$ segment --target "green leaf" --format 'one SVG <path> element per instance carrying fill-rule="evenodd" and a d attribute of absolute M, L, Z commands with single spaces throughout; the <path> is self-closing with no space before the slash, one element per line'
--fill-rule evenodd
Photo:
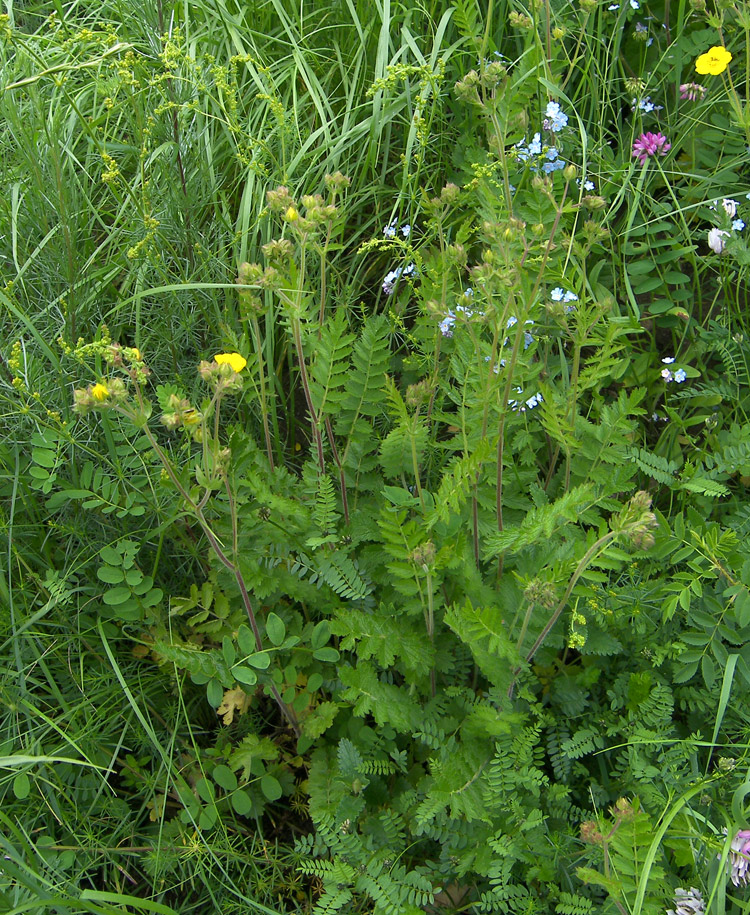
<path fill-rule="evenodd" d="M 215 799 L 216 793 L 213 783 L 206 778 L 201 778 L 196 781 L 195 788 L 197 793 L 202 800 L 207 803 L 212 803 Z"/>
<path fill-rule="evenodd" d="M 313 657 L 317 660 L 325 662 L 330 662 L 334 663 L 338 661 L 340 657 L 338 650 L 332 647 L 324 647 L 318 649 L 313 652 Z"/>
<path fill-rule="evenodd" d="M 104 593 L 102 598 L 103 602 L 109 606 L 117 606 L 124 603 L 131 598 L 131 590 L 126 586 L 122 586 L 111 589 Z"/>
<path fill-rule="evenodd" d="M 283 791 L 280 782 L 273 776 L 267 774 L 261 778 L 261 790 L 265 797 L 270 801 L 278 800 L 282 795 Z"/>
<path fill-rule="evenodd" d="M 286 632 L 285 624 L 277 614 L 270 612 L 266 620 L 266 631 L 270 640 L 274 646 L 278 646 L 283 643 Z"/>
<path fill-rule="evenodd" d="M 111 566 L 121 566 L 123 563 L 123 559 L 120 552 L 109 546 L 105 546 L 100 551 L 100 558 L 106 563 Z"/>
<path fill-rule="evenodd" d="M 326 645 L 330 637 L 330 626 L 328 620 L 322 620 L 314 627 L 311 638 L 311 647 L 316 650 Z"/>
<path fill-rule="evenodd" d="M 39 448 L 32 449 L 32 460 L 40 466 L 48 469 L 54 467 L 56 462 L 56 455 L 54 452 Z"/>
<path fill-rule="evenodd" d="M 244 659 L 244 663 L 250 664 L 253 668 L 264 670 L 268 668 L 270 664 L 270 655 L 266 652 L 256 652 Z"/>
<path fill-rule="evenodd" d="M 235 813 L 241 816 L 247 816 L 251 811 L 253 807 L 253 802 L 249 795 L 244 790 L 236 790 L 231 796 L 231 803 Z"/>
<path fill-rule="evenodd" d="M 236 791 L 238 784 L 237 778 L 230 768 L 224 764 L 220 764 L 213 769 L 212 777 L 216 784 L 226 791 Z"/>
<path fill-rule="evenodd" d="M 12 785 L 14 795 L 19 800 L 24 800 L 29 796 L 31 784 L 28 774 L 25 772 L 19 772 L 13 780 Z"/>
<path fill-rule="evenodd" d="M 233 666 L 237 658 L 237 653 L 232 639 L 228 636 L 224 636 L 222 640 L 222 652 L 225 662 L 229 667 Z"/>
<path fill-rule="evenodd" d="M 110 584 L 118 584 L 122 582 L 124 578 L 124 574 L 122 569 L 109 566 L 101 566 L 97 571 L 97 577 L 103 582 Z"/>
<path fill-rule="evenodd" d="M 302 733 L 307 737 L 314 739 L 319 738 L 327 729 L 331 727 L 339 709 L 338 704 L 331 702 L 324 702 L 317 706 L 312 712 L 304 721 L 302 727 Z"/>
<path fill-rule="evenodd" d="M 241 624 L 238 630 L 238 634 L 237 638 L 240 649 L 243 655 L 249 655 L 255 652 L 257 647 L 254 636 L 250 628 L 246 624 Z"/>
<path fill-rule="evenodd" d="M 232 674 L 238 682 L 252 686 L 257 683 L 257 674 L 249 668 L 241 666 L 232 667 Z"/>
<path fill-rule="evenodd" d="M 207 699 L 210 705 L 214 708 L 218 708 L 222 701 L 224 693 L 221 682 L 215 678 L 209 680 L 207 687 Z"/>
<path fill-rule="evenodd" d="M 308 692 L 313 693 L 320 689 L 323 683 L 323 678 L 321 674 L 316 672 L 309 676 L 306 687 Z"/>

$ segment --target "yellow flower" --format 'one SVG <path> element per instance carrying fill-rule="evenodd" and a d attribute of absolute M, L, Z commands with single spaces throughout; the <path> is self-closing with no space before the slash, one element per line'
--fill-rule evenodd
<path fill-rule="evenodd" d="M 98 401 L 105 401 L 110 395 L 109 389 L 103 384 L 97 383 L 91 387 L 90 393 L 93 398 Z"/>
<path fill-rule="evenodd" d="M 285 212 L 285 216 L 288 221 L 293 222 L 299 218 L 299 214 L 297 210 L 291 205 Z"/>
<path fill-rule="evenodd" d="M 220 365 L 225 364 L 230 365 L 234 372 L 238 373 L 242 371 L 247 364 L 247 360 L 238 353 L 221 353 L 214 356 L 214 361 Z"/>
<path fill-rule="evenodd" d="M 732 54 L 726 50 L 723 46 L 715 46 L 708 51 L 697 58 L 695 66 L 698 73 L 702 75 L 718 75 L 724 72 L 732 59 Z"/>
<path fill-rule="evenodd" d="M 131 351 L 134 359 L 138 361 L 143 361 L 142 355 L 139 349 L 135 347 L 133 347 Z"/>

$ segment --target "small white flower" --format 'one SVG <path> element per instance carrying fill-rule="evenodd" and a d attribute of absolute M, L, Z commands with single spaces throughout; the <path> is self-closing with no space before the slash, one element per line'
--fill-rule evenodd
<path fill-rule="evenodd" d="M 670 364 L 674 363 L 675 359 L 674 357 L 665 357 L 660 361 L 665 364 Z"/>
<path fill-rule="evenodd" d="M 666 915 L 704 915 L 705 911 L 705 904 L 701 892 L 696 888 L 692 887 L 688 890 L 681 888 L 676 889 L 674 895 L 674 901 L 675 909 L 671 909 L 667 910 Z"/>
<path fill-rule="evenodd" d="M 673 376 L 672 372 L 668 369 L 663 369 L 661 372 L 661 377 L 668 383 L 673 380 Z"/>
<path fill-rule="evenodd" d="M 712 228 L 708 233 L 707 240 L 710 249 L 717 254 L 722 254 L 725 249 L 726 244 L 725 239 L 730 236 L 727 231 L 716 228 Z"/>
<path fill-rule="evenodd" d="M 736 215 L 738 203 L 735 199 L 726 199 L 726 198 L 722 200 L 722 205 L 726 213 L 730 218 L 734 218 Z"/>

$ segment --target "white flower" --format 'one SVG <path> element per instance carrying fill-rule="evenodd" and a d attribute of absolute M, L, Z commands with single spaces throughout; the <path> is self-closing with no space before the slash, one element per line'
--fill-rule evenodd
<path fill-rule="evenodd" d="M 669 364 L 674 363 L 675 359 L 674 357 L 665 357 L 660 361 L 665 364 Z"/>
<path fill-rule="evenodd" d="M 696 888 L 692 887 L 688 890 L 681 888 L 676 888 L 674 896 L 674 901 L 675 909 L 668 909 L 666 915 L 702 915 L 705 911 L 705 904 L 701 892 Z"/>
<path fill-rule="evenodd" d="M 738 203 L 736 200 L 730 199 L 722 199 L 722 205 L 726 213 L 730 218 L 734 218 L 736 215 Z"/>
<path fill-rule="evenodd" d="M 730 235 L 727 231 L 715 228 L 712 228 L 708 233 L 707 241 L 710 248 L 715 254 L 722 254 L 725 248 L 725 239 Z"/>

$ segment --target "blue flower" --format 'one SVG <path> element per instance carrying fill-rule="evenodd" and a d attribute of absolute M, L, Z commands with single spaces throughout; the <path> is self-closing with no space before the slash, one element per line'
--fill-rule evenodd
<path fill-rule="evenodd" d="M 401 231 L 402 235 L 406 238 L 409 237 L 412 228 L 410 224 L 405 224 L 405 225 L 401 227 Z"/>
<path fill-rule="evenodd" d="M 568 125 L 568 116 L 562 112 L 561 107 L 558 102 L 550 101 L 547 105 L 545 111 L 546 118 L 543 123 L 544 128 L 553 132 L 558 132 Z"/>
<path fill-rule="evenodd" d="M 382 285 L 382 289 L 385 294 L 389 296 L 393 293 L 397 280 L 402 276 L 416 276 L 418 272 L 414 263 L 410 263 L 405 267 L 397 267 L 385 276 Z"/>
<path fill-rule="evenodd" d="M 508 404 L 514 412 L 525 412 L 534 408 L 540 404 L 543 400 L 542 394 L 538 392 L 527 399 L 523 399 L 523 389 L 517 386 L 514 391 L 519 395 L 520 399 L 512 398 L 508 400 Z"/>
<path fill-rule="evenodd" d="M 546 160 L 542 165 L 543 171 L 548 175 L 555 171 L 560 170 L 565 168 L 565 160 L 558 158 L 558 150 L 554 147 L 550 147 L 546 153 Z"/>
<path fill-rule="evenodd" d="M 736 218 L 738 219 L 733 220 L 731 227 L 733 231 L 740 231 L 745 228 L 745 222 L 740 218 Z"/>
<path fill-rule="evenodd" d="M 634 99 L 632 101 L 633 106 L 646 113 L 650 113 L 654 111 L 658 111 L 663 109 L 663 106 L 658 106 L 653 103 L 649 97 L 646 97 L 640 100 Z"/>
<path fill-rule="evenodd" d="M 674 379 L 677 383 L 681 383 L 685 381 L 686 377 L 686 372 L 681 368 L 674 373 Z"/>
<path fill-rule="evenodd" d="M 396 221 L 395 219 L 383 228 L 383 235 L 387 238 L 391 238 L 395 237 L 396 231 Z"/>
<path fill-rule="evenodd" d="M 555 287 L 550 294 L 552 301 L 559 302 L 570 303 L 568 302 L 578 301 L 578 296 L 570 290 L 565 290 L 561 287 Z"/>
<path fill-rule="evenodd" d="M 453 326 L 455 323 L 455 316 L 450 312 L 440 323 L 439 328 L 443 337 L 450 338 L 453 336 Z"/>

